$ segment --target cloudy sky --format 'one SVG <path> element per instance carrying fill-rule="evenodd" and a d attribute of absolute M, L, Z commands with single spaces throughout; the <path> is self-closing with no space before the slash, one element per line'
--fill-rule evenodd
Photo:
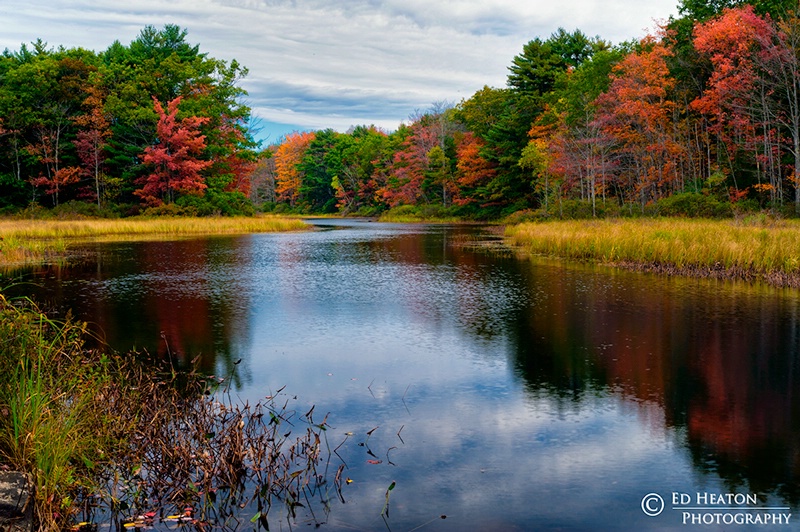
<path fill-rule="evenodd" d="M 337 0 L 1 0 L 0 5 L 0 49 L 18 50 L 20 45 L 40 38 L 51 46 L 82 47 L 102 52 L 115 40 L 128 45 L 146 25 L 177 24 L 188 31 L 188 41 L 212 57 L 229 61 L 234 58 L 250 70 L 242 83 L 260 130 L 256 137 L 274 141 L 290 131 L 331 127 L 344 132 L 350 125 L 373 124 L 391 131 L 417 110 L 424 110 L 436 102 L 460 102 L 485 85 L 504 87 L 508 66 L 526 42 L 536 37 L 547 38 L 560 27 L 579 30 L 615 43 L 643 36 L 658 23 L 677 13 L 677 0 Z"/>

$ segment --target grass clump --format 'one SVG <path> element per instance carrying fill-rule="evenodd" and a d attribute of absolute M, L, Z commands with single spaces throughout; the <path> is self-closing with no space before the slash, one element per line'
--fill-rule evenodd
<path fill-rule="evenodd" d="M 800 286 L 800 223 L 792 221 L 756 220 L 741 220 L 663 219 L 625 219 L 578 221 L 527 222 L 507 227 L 506 235 L 511 243 L 531 253 L 580 260 L 592 260 L 639 269 L 661 271 L 670 273 L 727 278 L 761 279 L 775 285 Z"/>
<path fill-rule="evenodd" d="M 119 432 L 126 429 L 113 394 L 109 393 L 112 386 L 112 361 L 96 352 L 82 349 L 86 326 L 69 320 L 63 323 L 55 323 L 30 304 L 12 304 L 0 294 L 0 461 L 29 474 L 35 491 L 35 512 L 41 529 L 56 529 L 61 527 L 63 518 L 69 515 L 75 493 L 90 486 L 88 480 L 100 465 L 114 455 L 120 442 Z"/>

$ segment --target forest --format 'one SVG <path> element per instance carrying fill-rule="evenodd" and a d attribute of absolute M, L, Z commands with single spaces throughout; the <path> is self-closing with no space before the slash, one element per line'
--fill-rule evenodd
<path fill-rule="evenodd" d="M 239 82 L 248 72 L 242 64 L 213 59 L 187 40 L 187 31 L 176 26 L 146 27 L 129 46 L 114 41 L 104 52 L 50 47 L 41 40 L 0 55 L 0 211 L 10 213 L 43 208 L 106 216 L 145 214 L 237 215 L 260 211 L 374 216 L 390 211 L 483 220 L 509 216 L 570 218 L 653 215 L 724 217 L 743 212 L 768 211 L 781 216 L 800 215 L 800 13 L 795 0 L 680 0 L 678 14 L 641 40 L 616 44 L 561 27 L 547 38 L 533 38 L 509 63 L 506 87 L 484 87 L 460 102 L 435 102 L 427 109 L 414 111 L 394 132 L 359 124 L 342 133 L 331 129 L 295 132 L 266 147 L 253 140 L 251 111 Z"/>

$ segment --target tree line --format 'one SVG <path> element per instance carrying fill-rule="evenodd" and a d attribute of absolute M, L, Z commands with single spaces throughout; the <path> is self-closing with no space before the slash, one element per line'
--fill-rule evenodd
<path fill-rule="evenodd" d="M 49 51 L 41 41 L 13 53 L 6 51 L 0 61 L 0 209 L 75 200 L 133 213 L 146 209 L 230 214 L 260 210 L 373 215 L 396 207 L 475 218 L 494 218 L 521 211 L 546 216 L 596 216 L 642 212 L 725 215 L 737 210 L 768 209 L 790 215 L 800 213 L 800 16 L 796 0 L 680 0 L 678 15 L 641 40 L 617 44 L 560 28 L 547 39 L 534 38 L 512 59 L 505 87 L 485 87 L 459 103 L 439 102 L 412 115 L 392 133 L 362 124 L 342 133 L 331 129 L 291 133 L 273 145 L 261 149 L 249 133 L 250 113 L 237 82 L 247 71 L 237 63 L 214 60 L 186 42 L 186 32 L 172 25 L 160 30 L 148 27 L 127 47 L 117 42 L 100 54 L 80 49 Z"/>
<path fill-rule="evenodd" d="M 123 214 L 180 202 L 200 210 L 235 211 L 249 205 L 249 176 L 257 157 L 256 144 L 249 130 L 250 109 L 241 102 L 245 92 L 237 83 L 248 71 L 238 63 L 214 59 L 187 42 L 187 31 L 170 24 L 161 29 L 146 26 L 128 46 L 117 41 L 101 53 L 78 48 L 50 48 L 40 40 L 15 52 L 5 50 L 0 59 L 0 209 L 8 211 L 31 205 L 56 206 L 65 202 L 94 205 L 97 211 L 116 210 Z"/>
<path fill-rule="evenodd" d="M 600 38 L 559 29 L 548 38 L 529 41 L 510 64 L 506 87 L 485 87 L 454 106 L 440 102 L 390 133 L 361 125 L 344 134 L 329 130 L 293 134 L 269 149 L 270 158 L 261 160 L 254 184 L 259 200 L 289 208 L 313 211 L 371 213 L 399 206 L 435 206 L 461 216 L 494 217 L 527 210 L 546 215 L 595 216 L 612 213 L 678 213 L 717 216 L 740 210 L 769 209 L 791 215 L 800 211 L 800 19 L 795 1 L 682 0 L 677 16 L 643 39 L 614 45 Z"/>

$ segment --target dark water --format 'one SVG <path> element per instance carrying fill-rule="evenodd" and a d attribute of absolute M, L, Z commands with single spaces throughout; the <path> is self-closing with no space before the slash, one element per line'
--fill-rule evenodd
<path fill-rule="evenodd" d="M 204 370 L 227 375 L 238 358 L 237 393 L 244 399 L 258 399 L 279 389 L 329 415 L 331 443 L 341 442 L 346 431 L 355 434 L 339 451 L 348 465 L 344 504 L 334 501 L 323 530 L 523 530 L 800 529 L 800 412 L 800 293 L 763 287 L 625 273 L 602 268 L 517 259 L 510 254 L 472 250 L 459 245 L 481 229 L 330 221 L 318 223 L 320 230 L 303 234 L 260 235 L 165 242 L 107 244 L 92 247 L 91 259 L 67 267 L 38 269 L 26 275 L 39 286 L 24 288 L 41 300 L 95 324 L 113 347 L 126 352 L 131 346 L 186 360 L 200 355 Z M 388 520 L 381 518 L 387 486 L 394 481 Z M 300 517 L 293 525 L 306 529 L 313 522 Z M 382 463 L 368 464 L 368 448 Z"/>

